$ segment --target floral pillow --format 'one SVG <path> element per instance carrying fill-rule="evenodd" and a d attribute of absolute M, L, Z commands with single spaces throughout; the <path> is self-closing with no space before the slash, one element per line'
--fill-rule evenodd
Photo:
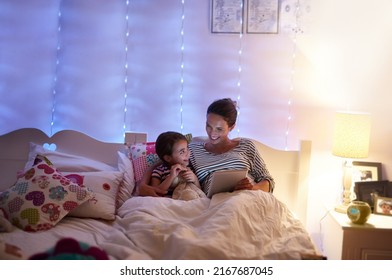
<path fill-rule="evenodd" d="M 152 166 L 159 161 L 159 158 L 155 151 L 155 142 L 148 142 L 144 143 L 135 143 L 130 146 L 130 157 L 132 161 L 133 165 L 135 180 L 137 182 L 141 180 L 143 176 L 148 167 Z"/>
<path fill-rule="evenodd" d="M 53 227 L 65 216 L 71 211 L 88 200 L 95 196 L 92 191 L 73 182 L 59 173 L 49 160 L 41 155 L 37 155 L 33 166 L 25 172 L 19 175 L 15 185 L 4 192 L 0 194 L 0 209 L 8 220 L 14 225 L 26 231 L 33 232 L 47 230 Z"/>
<path fill-rule="evenodd" d="M 98 171 L 96 172 L 64 173 L 62 174 L 68 179 L 82 187 L 88 188 L 94 192 L 94 197 L 71 211 L 68 215 L 70 216 L 86 218 L 95 218 L 107 220 L 114 220 L 116 211 L 116 199 L 119 187 L 123 180 L 123 172 L 117 171 Z"/>

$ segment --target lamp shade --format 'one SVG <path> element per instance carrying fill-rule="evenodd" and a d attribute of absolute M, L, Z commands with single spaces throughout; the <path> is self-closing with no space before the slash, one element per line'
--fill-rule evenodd
<path fill-rule="evenodd" d="M 370 114 L 366 113 L 346 112 L 337 112 L 335 118 L 335 127 L 333 141 L 333 146 L 332 153 L 337 156 L 347 158 L 366 158 L 368 155 L 369 147 L 369 143 L 371 123 L 371 119 Z"/>

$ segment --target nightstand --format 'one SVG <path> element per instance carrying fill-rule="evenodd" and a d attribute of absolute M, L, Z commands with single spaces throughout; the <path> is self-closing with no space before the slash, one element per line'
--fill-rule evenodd
<path fill-rule="evenodd" d="M 320 221 L 321 225 L 321 233 L 323 248 L 323 254 L 330 260 L 338 259 L 349 260 L 392 260 L 392 216 L 388 216 L 372 214 L 366 224 L 362 225 L 357 225 L 352 223 L 346 214 L 339 213 L 331 209 L 324 218 Z"/>

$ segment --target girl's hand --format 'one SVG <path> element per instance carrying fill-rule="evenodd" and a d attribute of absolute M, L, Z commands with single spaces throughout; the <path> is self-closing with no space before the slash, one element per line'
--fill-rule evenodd
<path fill-rule="evenodd" d="M 185 171 L 183 170 L 187 170 L 187 168 L 180 164 L 173 164 L 175 165 L 171 166 L 170 174 L 173 178 L 178 176 L 180 172 Z"/>

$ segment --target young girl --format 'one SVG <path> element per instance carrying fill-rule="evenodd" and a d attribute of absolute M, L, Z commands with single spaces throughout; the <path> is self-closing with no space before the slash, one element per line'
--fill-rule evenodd
<path fill-rule="evenodd" d="M 188 147 L 188 142 L 185 136 L 176 132 L 168 131 L 159 135 L 157 139 L 155 148 L 157 154 L 162 161 L 163 162 L 152 170 L 150 185 L 162 191 L 167 191 L 166 195 L 170 196 L 174 199 L 189 200 L 199 198 L 206 197 L 205 193 L 201 190 L 199 182 L 196 176 L 188 167 L 190 154 Z"/>

